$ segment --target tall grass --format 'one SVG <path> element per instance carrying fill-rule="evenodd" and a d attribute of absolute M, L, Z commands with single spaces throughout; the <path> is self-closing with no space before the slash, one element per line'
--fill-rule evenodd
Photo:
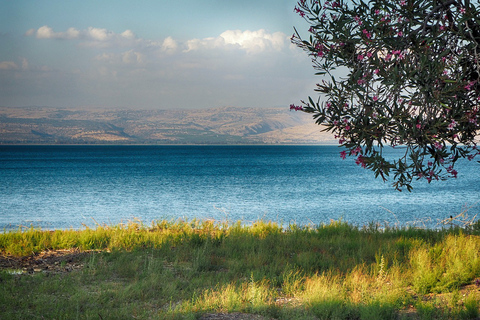
<path fill-rule="evenodd" d="M 394 319 L 410 317 L 413 311 L 413 319 L 469 319 L 479 316 L 479 292 L 473 282 L 480 276 L 480 233 L 477 227 L 430 230 L 407 228 L 381 228 L 374 224 L 361 228 L 339 221 L 319 225 L 283 227 L 276 223 L 260 221 L 250 224 L 193 220 L 158 221 L 146 226 L 140 220 L 114 226 L 100 225 L 93 229 L 47 231 L 33 228 L 0 233 L 0 253 L 9 256 L 25 256 L 45 250 L 70 249 L 102 251 L 88 256 L 81 271 L 64 274 L 42 273 L 30 276 L 0 272 L 0 318 L 27 318 L 40 314 L 46 318 L 120 318 L 195 319 L 208 312 L 241 312 L 254 313 L 277 319 Z M 465 285 L 469 285 L 474 289 L 467 292 Z"/>

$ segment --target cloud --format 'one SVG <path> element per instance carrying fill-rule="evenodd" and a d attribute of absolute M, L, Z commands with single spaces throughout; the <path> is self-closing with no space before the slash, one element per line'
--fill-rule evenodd
<path fill-rule="evenodd" d="M 185 47 L 184 52 L 196 51 L 196 50 L 220 48 L 226 49 L 231 48 L 238 48 L 250 53 L 258 53 L 268 51 L 280 51 L 284 49 L 289 38 L 282 32 L 269 33 L 263 29 L 259 30 L 255 31 L 228 30 L 222 33 L 217 37 L 212 37 L 200 39 L 192 39 L 185 42 Z"/>
<path fill-rule="evenodd" d="M 58 38 L 61 37 L 59 32 L 56 34 L 50 27 L 46 26 L 41 26 L 36 32 L 36 37 L 40 39 Z"/>
<path fill-rule="evenodd" d="M 53 29 L 45 25 L 41 27 L 37 30 L 33 29 L 29 29 L 25 34 L 27 36 L 36 36 L 36 38 L 41 39 L 76 39 L 80 36 L 81 32 L 78 30 L 74 28 L 69 28 L 67 31 L 63 32 L 54 32 Z"/>
<path fill-rule="evenodd" d="M 178 47 L 178 43 L 171 37 L 167 37 L 163 42 L 161 48 L 162 51 L 170 54 L 175 53 Z"/>
<path fill-rule="evenodd" d="M 203 107 L 223 105 L 260 106 L 283 105 L 302 98 L 306 88 L 311 89 L 311 65 L 308 56 L 298 54 L 299 48 L 289 46 L 289 37 L 280 32 L 270 32 L 263 29 L 253 31 L 227 30 L 210 37 L 179 40 L 170 36 L 158 39 L 144 39 L 139 37 L 130 29 L 118 33 L 105 28 L 90 27 L 82 29 L 70 28 L 58 31 L 46 25 L 39 28 L 29 30 L 24 34 L 37 42 L 53 39 L 63 42 L 60 49 L 69 43 L 77 47 L 67 64 L 59 54 L 59 60 L 49 60 L 49 69 L 42 69 L 35 63 L 43 63 L 38 57 L 32 58 L 30 63 L 20 57 L 16 60 L 0 62 L 0 69 L 14 70 L 23 79 L 36 79 L 31 88 L 45 88 L 44 92 L 56 92 L 57 88 L 49 84 L 70 85 L 68 93 L 61 93 L 65 97 L 64 104 L 73 99 L 85 104 L 102 105 L 165 107 Z M 52 55 L 63 53 L 56 45 L 52 43 Z M 11 77 L 12 71 L 4 71 L 3 77 Z M 31 50 L 26 57 L 35 56 L 35 50 Z M 56 99 L 54 94 L 44 99 Z"/>
<path fill-rule="evenodd" d="M 178 42 L 171 37 L 167 37 L 161 42 L 157 42 L 138 38 L 133 31 L 127 29 L 121 33 L 116 33 L 110 30 L 103 28 L 89 27 L 83 30 L 79 30 L 72 27 L 62 32 L 55 31 L 50 27 L 46 25 L 36 29 L 30 29 L 24 34 L 27 36 L 34 36 L 39 39 L 79 40 L 84 41 L 80 44 L 87 47 L 94 46 L 105 47 L 109 46 L 134 47 L 160 47 L 161 51 L 170 54 L 176 53 L 180 49 L 184 52 L 203 50 L 218 49 L 230 50 L 231 49 L 240 49 L 250 54 L 258 53 L 268 51 L 280 51 L 284 49 L 289 41 L 287 36 L 281 32 L 270 33 L 263 29 L 254 31 L 228 30 L 215 37 L 209 37 L 201 39 L 191 39 L 181 43 Z"/>
<path fill-rule="evenodd" d="M 139 52 L 137 52 L 132 49 L 122 54 L 122 62 L 125 63 L 129 64 L 134 63 L 144 63 L 145 61 L 145 55 Z"/>
<path fill-rule="evenodd" d="M 132 31 L 127 29 L 128 30 L 125 30 L 122 34 L 121 32 L 121 36 L 127 39 L 134 39 L 136 36 Z"/>
<path fill-rule="evenodd" d="M 85 33 L 84 31 L 85 36 L 88 40 L 101 41 L 106 41 L 110 39 L 115 35 L 114 33 L 103 28 L 99 28 L 89 27 Z"/>
<path fill-rule="evenodd" d="M 221 38 L 223 38 L 226 44 L 230 44 L 237 45 L 248 52 L 259 52 L 271 49 L 278 51 L 282 50 L 284 48 L 287 37 L 284 33 L 278 32 L 271 34 L 262 29 L 255 31 L 227 30 L 220 35 Z"/>
<path fill-rule="evenodd" d="M 18 69 L 18 67 L 16 63 L 12 61 L 0 61 L 0 70 L 13 70 Z"/>
<path fill-rule="evenodd" d="M 116 45 L 127 46 L 139 40 L 131 30 L 126 30 L 119 34 L 104 28 L 89 27 L 83 30 L 79 30 L 72 27 L 63 32 L 56 32 L 50 26 L 45 25 L 37 29 L 30 29 L 24 34 L 27 36 L 34 36 L 38 39 L 76 40 L 83 40 L 83 46 L 101 46 Z"/>

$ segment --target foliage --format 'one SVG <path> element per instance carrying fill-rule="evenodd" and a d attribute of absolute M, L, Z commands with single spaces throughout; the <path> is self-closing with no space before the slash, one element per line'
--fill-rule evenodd
<path fill-rule="evenodd" d="M 149 226 L 136 222 L 115 226 L 100 226 L 95 229 L 46 231 L 27 229 L 0 234 L 0 253 L 9 261 L 13 261 L 13 254 L 29 255 L 31 251 L 13 252 L 24 249 L 14 244 L 32 241 L 33 252 L 40 248 L 44 250 L 77 248 L 104 249 L 84 256 L 83 268 L 58 273 L 48 269 L 30 274 L 26 272 L 18 274 L 0 270 L 0 319 L 28 319 L 38 317 L 53 319 L 93 318 L 110 319 L 197 319 L 208 313 L 255 313 L 270 319 L 402 319 L 402 314 L 416 312 L 417 316 L 407 319 L 474 319 L 479 315 L 480 295 L 478 288 L 480 273 L 480 231 L 455 227 L 439 230 L 407 228 L 359 228 L 340 221 L 319 225 L 283 227 L 275 223 L 260 221 L 247 225 L 194 220 L 190 221 L 158 221 Z"/>
<path fill-rule="evenodd" d="M 315 87 L 320 96 L 316 103 L 311 97 L 300 106 L 291 105 L 291 109 L 300 110 L 313 114 L 317 124 L 324 124 L 327 130 L 333 132 L 347 151 L 341 152 L 341 157 L 355 156 L 357 164 L 374 171 L 376 177 L 380 176 L 385 180 L 393 174 L 393 185 L 397 190 L 412 189 L 411 183 L 415 179 L 425 179 L 429 182 L 458 176 L 454 166 L 458 159 L 465 158 L 471 160 L 480 153 L 474 140 L 480 127 L 480 6 L 478 1 L 462 0 L 335 0 L 323 2 L 313 0 L 300 0 L 294 10 L 310 24 L 308 39 L 303 39 L 296 29 L 291 41 L 307 52 L 312 59 L 314 68 L 324 80 Z M 392 160 L 384 157 L 384 146 L 405 147 L 405 153 L 401 158 Z"/>

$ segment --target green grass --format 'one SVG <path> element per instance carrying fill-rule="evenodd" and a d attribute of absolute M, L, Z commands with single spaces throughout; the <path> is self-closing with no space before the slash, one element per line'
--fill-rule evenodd
<path fill-rule="evenodd" d="M 474 319 L 480 316 L 480 291 L 474 283 L 480 275 L 480 232 L 477 224 L 471 227 L 434 230 L 407 228 L 379 228 L 374 223 L 362 229 L 337 220 L 325 225 L 282 227 L 276 223 L 260 221 L 250 224 L 194 221 L 159 221 L 147 226 L 137 221 L 115 226 L 98 226 L 94 229 L 43 231 L 35 228 L 0 233 L 0 253 L 9 256 L 25 256 L 47 250 L 65 249 L 100 250 L 87 256 L 80 271 L 56 274 L 15 275 L 5 271 L 0 272 L 0 319 L 199 319 L 204 313 L 237 312 L 260 314 L 269 319 Z"/>

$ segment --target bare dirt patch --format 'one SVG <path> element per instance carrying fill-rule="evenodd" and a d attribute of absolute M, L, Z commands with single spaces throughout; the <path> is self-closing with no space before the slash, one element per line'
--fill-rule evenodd
<path fill-rule="evenodd" d="M 206 314 L 201 317 L 200 320 L 270 320 L 267 318 L 263 317 L 259 315 L 250 314 L 238 313 L 217 313 L 213 314 Z"/>
<path fill-rule="evenodd" d="M 83 269 L 85 257 L 94 253 L 91 251 L 82 251 L 75 249 L 70 249 L 68 250 L 59 250 L 45 251 L 40 253 L 22 257 L 9 256 L 1 254 L 0 257 L 0 270 L 8 270 L 16 273 L 17 274 L 32 274 L 37 272 L 54 273 L 63 273 Z"/>

